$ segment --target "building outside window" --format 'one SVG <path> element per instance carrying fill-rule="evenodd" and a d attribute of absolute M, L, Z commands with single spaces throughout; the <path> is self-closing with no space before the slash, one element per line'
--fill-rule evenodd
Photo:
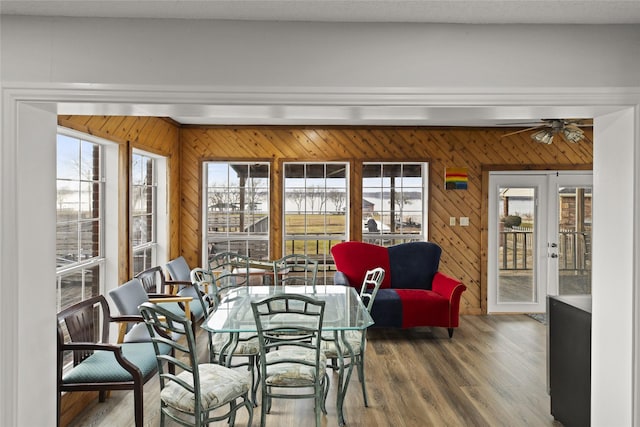
<path fill-rule="evenodd" d="M 205 188 L 203 205 L 204 209 L 204 240 L 206 247 L 203 252 L 209 257 L 217 253 L 230 251 L 246 255 L 257 260 L 269 260 L 269 163 L 215 162 L 205 162 L 203 171 Z"/>
<path fill-rule="evenodd" d="M 362 217 L 363 241 L 380 245 L 387 246 L 405 242 L 426 240 L 428 238 L 425 224 L 427 224 L 427 213 L 428 163 L 363 163 L 362 195 Z"/>
<path fill-rule="evenodd" d="M 132 156 L 131 207 L 131 239 L 133 259 L 133 275 L 157 265 L 157 249 L 158 245 L 157 232 L 157 223 L 158 205 L 157 200 L 158 188 L 156 159 L 142 152 L 134 151 Z"/>
<path fill-rule="evenodd" d="M 295 253 L 304 254 L 318 260 L 319 264 L 318 283 L 331 281 L 333 276 L 327 273 L 334 268 L 330 250 L 331 246 L 347 239 L 348 223 L 347 225 L 349 198 L 348 163 L 284 163 L 284 230 L 283 255 Z"/>
<path fill-rule="evenodd" d="M 70 134 L 58 133 L 57 138 L 57 215 L 56 228 L 57 308 L 61 310 L 75 303 L 100 293 L 105 259 L 104 252 L 104 151 L 102 145 Z"/>

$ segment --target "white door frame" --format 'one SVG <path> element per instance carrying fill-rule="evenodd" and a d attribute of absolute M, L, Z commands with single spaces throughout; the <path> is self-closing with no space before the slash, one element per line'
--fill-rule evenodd
<path fill-rule="evenodd" d="M 546 311 L 546 295 L 558 295 L 558 258 L 552 257 L 552 253 L 558 253 L 548 243 L 557 241 L 558 232 L 557 213 L 559 209 L 557 195 L 559 185 L 592 185 L 592 171 L 505 171 L 505 172 L 489 172 L 488 235 L 488 266 L 487 305 L 489 313 L 540 313 Z M 535 252 L 534 256 L 535 264 L 533 272 L 537 295 L 535 303 L 501 303 L 497 301 L 498 270 L 497 250 L 498 246 L 497 231 L 499 214 L 498 209 L 498 187 L 515 186 L 532 187 L 536 189 L 535 202 L 535 213 L 536 223 L 534 231 Z"/>
<path fill-rule="evenodd" d="M 548 172 L 535 172 L 529 171 L 523 172 L 512 171 L 508 172 L 489 172 L 488 235 L 488 263 L 487 270 L 488 274 L 487 299 L 488 313 L 536 313 L 545 311 L 546 279 L 546 227 L 547 217 L 540 207 L 540 200 L 547 200 L 547 193 L 546 176 Z M 531 187 L 535 189 L 535 208 L 534 217 L 536 221 L 534 232 L 534 258 L 533 280 L 536 285 L 535 289 L 536 297 L 534 302 L 522 303 L 510 303 L 498 302 L 498 267 L 498 188 L 503 186 L 519 187 Z"/>
<path fill-rule="evenodd" d="M 558 199 L 559 186 L 573 186 L 577 187 L 590 186 L 593 190 L 593 175 L 592 171 L 559 171 L 549 176 L 548 195 L 547 201 L 549 218 L 547 222 L 547 242 L 553 242 L 558 243 L 557 240 L 559 233 L 557 217 L 551 216 L 559 212 Z M 558 253 L 557 248 L 552 248 L 547 245 L 547 295 L 559 295 L 559 258 L 551 256 Z M 592 192 L 592 205 L 594 198 Z"/>

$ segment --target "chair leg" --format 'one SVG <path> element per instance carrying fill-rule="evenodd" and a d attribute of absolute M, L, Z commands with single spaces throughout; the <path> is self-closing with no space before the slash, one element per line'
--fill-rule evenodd
<path fill-rule="evenodd" d="M 368 407 L 368 400 L 366 388 L 366 384 L 364 366 L 364 354 L 363 354 L 359 356 L 358 355 L 357 362 L 358 374 L 361 384 L 362 391 L 364 403 L 364 407 Z"/>
<path fill-rule="evenodd" d="M 447 328 L 448 332 L 449 338 L 452 338 L 454 332 L 454 328 Z"/>
<path fill-rule="evenodd" d="M 143 425 L 144 410 L 143 407 L 143 384 L 135 384 L 134 393 L 134 400 L 135 422 L 135 427 L 142 427 Z"/>

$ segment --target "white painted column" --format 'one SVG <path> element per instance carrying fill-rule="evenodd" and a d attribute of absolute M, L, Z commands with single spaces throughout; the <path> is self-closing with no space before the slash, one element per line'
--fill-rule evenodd
<path fill-rule="evenodd" d="M 636 277 L 635 254 L 640 244 L 634 238 L 634 227 L 640 226 L 640 220 L 635 209 L 635 199 L 640 198 L 640 190 L 635 184 L 635 170 L 639 168 L 636 154 L 638 143 L 634 130 L 637 126 L 634 108 L 594 118 L 594 148 L 593 259 L 592 290 L 593 299 L 592 320 L 591 426 L 633 426 L 634 326 L 634 292 Z"/>

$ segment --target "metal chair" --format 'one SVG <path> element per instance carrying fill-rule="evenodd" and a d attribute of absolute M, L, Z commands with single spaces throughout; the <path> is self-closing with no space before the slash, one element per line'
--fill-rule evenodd
<path fill-rule="evenodd" d="M 209 259 L 209 270 L 216 280 L 219 292 L 223 292 L 227 289 L 242 286 L 248 286 L 250 278 L 250 258 L 235 252 L 226 251 L 212 255 Z"/>
<path fill-rule="evenodd" d="M 262 401 L 261 416 L 261 427 L 265 427 L 266 415 L 270 410 L 273 398 L 295 399 L 313 398 L 315 402 L 316 427 L 321 426 L 321 412 L 326 413 L 325 403 L 329 385 L 329 378 L 326 372 L 326 357 L 321 350 L 321 334 L 325 303 L 309 296 L 298 294 L 280 294 L 251 303 L 253 313 L 257 327 L 260 346 L 260 360 Z M 303 389 L 297 394 L 292 393 L 291 389 Z M 283 388 L 289 392 L 277 391 Z"/>
<path fill-rule="evenodd" d="M 365 374 L 364 365 L 365 361 L 366 339 L 366 330 L 364 331 L 346 331 L 344 336 L 352 350 L 353 354 L 350 362 L 357 367 L 358 377 L 361 385 L 364 403 L 365 407 L 369 406 L 366 389 Z M 377 293 L 385 276 L 385 270 L 380 267 L 367 271 L 359 294 L 367 310 L 370 312 L 374 302 Z M 335 337 L 333 333 L 323 333 L 323 337 L 322 348 L 327 358 L 331 360 L 331 368 L 335 370 L 337 369 L 338 350 L 335 343 Z"/>
<path fill-rule="evenodd" d="M 318 266 L 318 261 L 302 254 L 291 254 L 274 261 L 274 282 L 275 286 L 295 285 L 300 285 L 311 286 L 314 293 L 316 290 L 316 285 Z"/>
<path fill-rule="evenodd" d="M 253 415 L 253 406 L 248 398 L 248 392 L 251 386 L 247 375 L 232 369 L 216 364 L 207 363 L 199 364 L 195 339 L 189 320 L 152 303 L 145 303 L 140 306 L 140 311 L 145 321 L 155 349 L 160 383 L 161 414 L 160 425 L 164 427 L 167 417 L 181 425 L 190 426 L 205 426 L 212 422 L 228 419 L 229 425 L 234 425 L 237 410 L 242 407 L 246 407 L 249 417 L 247 425 L 251 427 Z M 184 335 L 185 340 L 176 341 L 169 338 L 164 331 Z M 161 352 L 163 346 L 170 346 L 173 350 L 173 355 Z M 230 408 L 220 415 L 220 410 L 228 404 Z M 172 366 L 174 372 L 181 372 L 176 375 L 171 370 Z"/>
<path fill-rule="evenodd" d="M 252 389 L 251 400 L 257 407 L 257 389 L 259 382 L 258 362 L 259 348 L 259 344 L 257 335 L 253 333 L 240 334 L 237 340 L 233 340 L 231 335 L 227 333 L 213 333 L 208 331 L 208 338 L 209 358 L 211 363 L 215 363 L 224 362 L 227 367 L 237 367 L 246 366 L 251 374 Z M 196 268 L 191 271 L 191 279 L 194 285 L 200 288 L 203 295 L 209 295 L 209 305 L 203 299 L 201 302 L 206 308 L 206 317 L 208 318 L 211 313 L 215 311 L 220 301 L 218 288 L 216 279 L 209 270 L 201 268 Z M 246 362 L 239 363 L 233 362 L 239 358 L 247 358 Z M 225 356 L 229 356 L 229 360 L 222 360 Z"/>

